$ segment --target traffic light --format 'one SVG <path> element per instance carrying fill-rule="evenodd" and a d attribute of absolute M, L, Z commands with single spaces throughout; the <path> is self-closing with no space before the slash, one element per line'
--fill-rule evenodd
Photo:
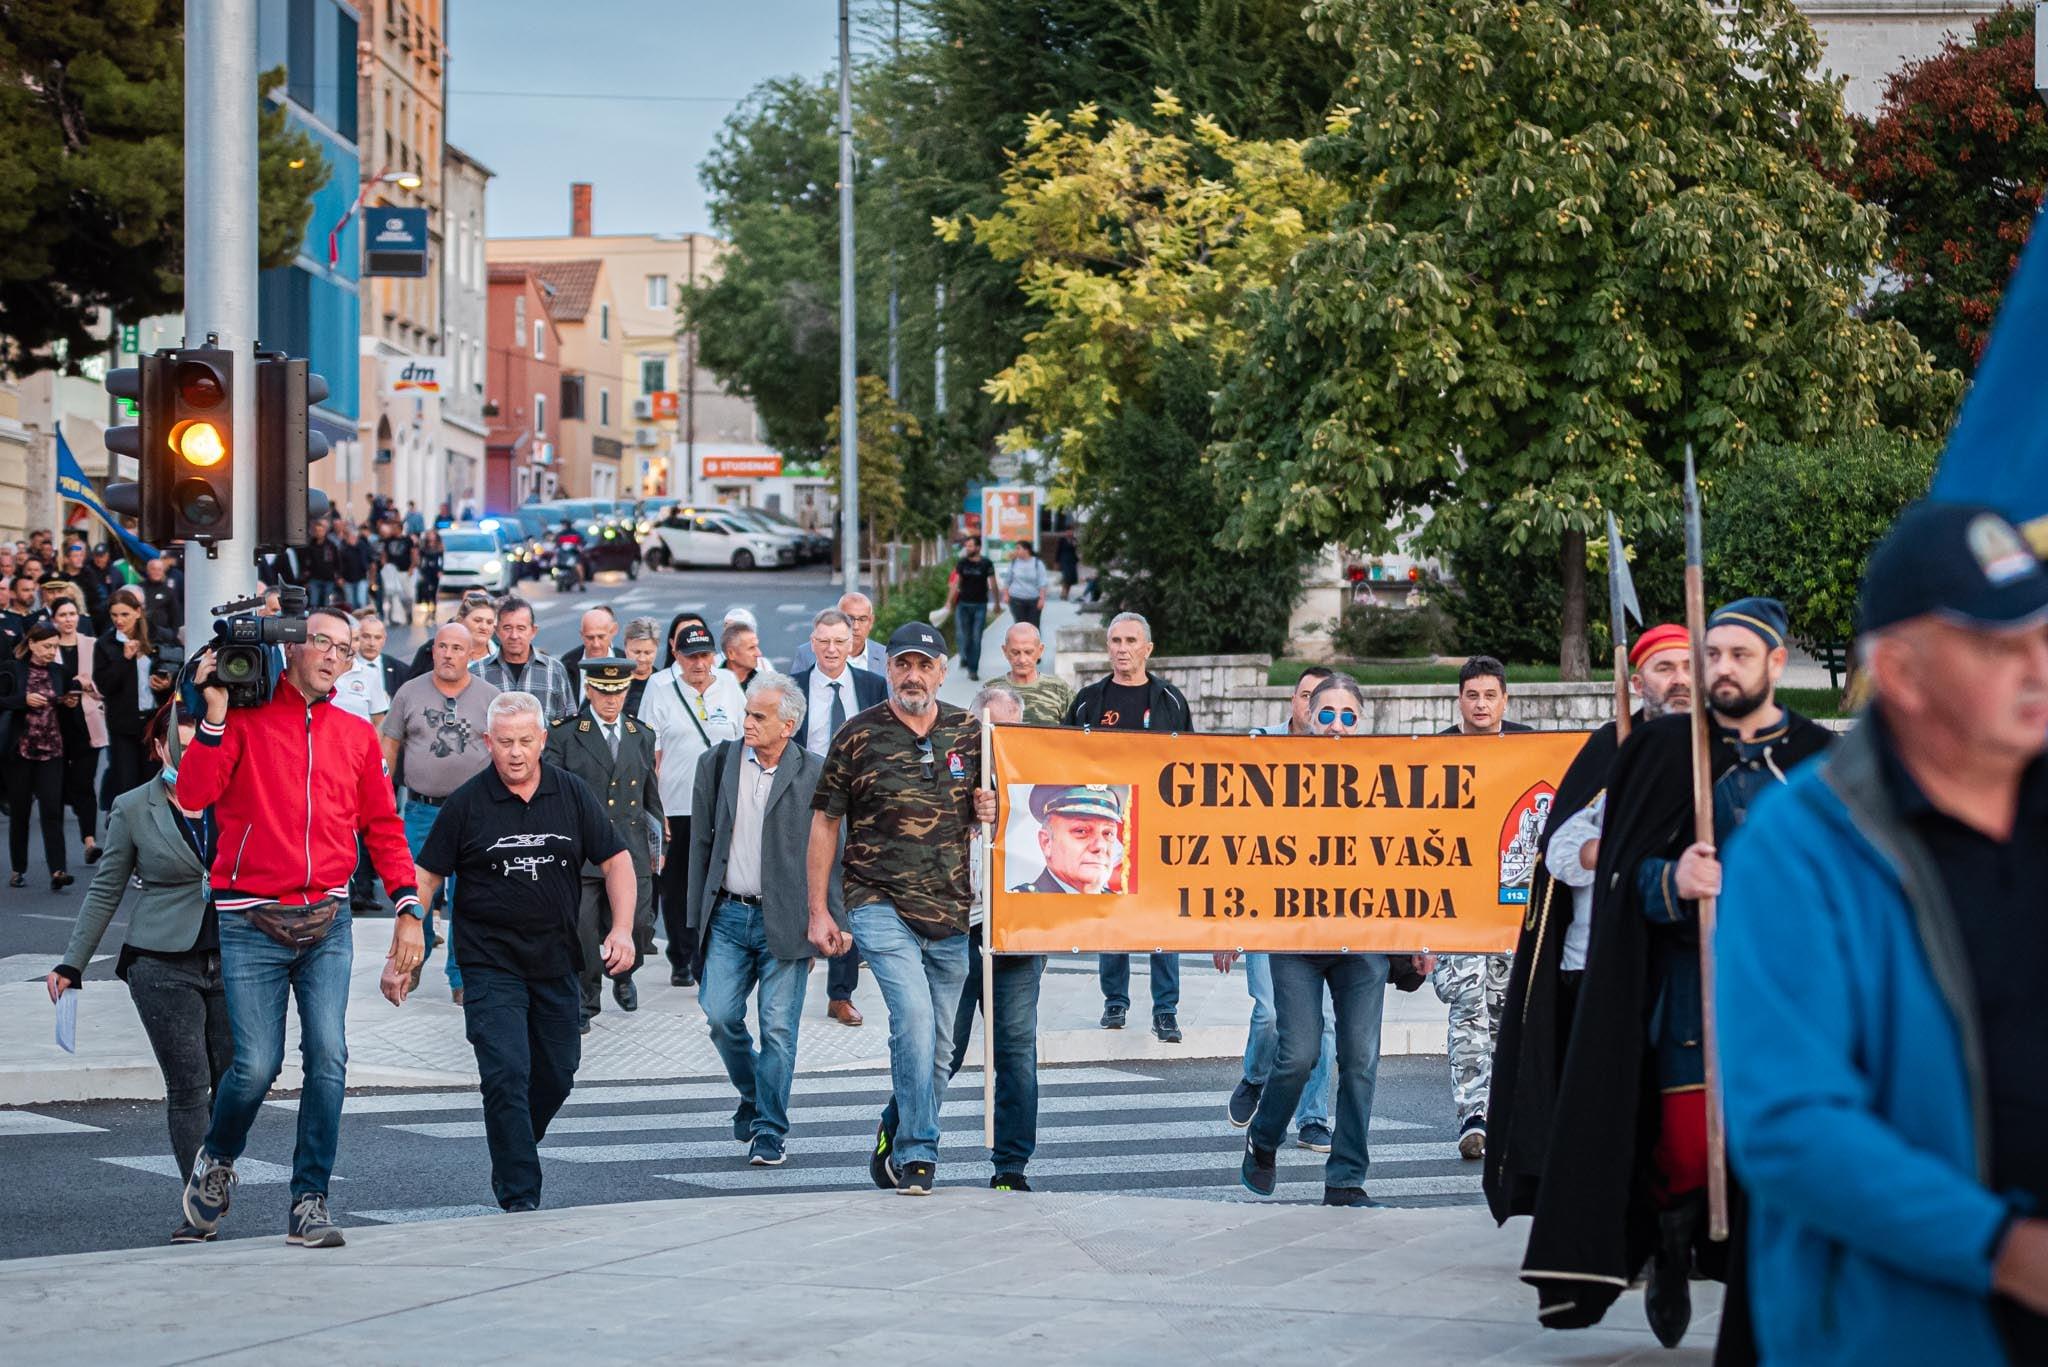
<path fill-rule="evenodd" d="M 256 542 L 258 551 L 304 546 L 309 542 L 309 521 L 327 515 L 330 502 L 324 493 L 310 486 L 310 465 L 329 454 L 329 439 L 310 424 L 308 407 L 327 398 L 329 387 L 322 376 L 310 372 L 306 359 L 286 357 L 279 353 L 262 353 L 257 361 L 257 511 Z"/>
<path fill-rule="evenodd" d="M 110 395 L 133 403 L 135 423 L 110 427 L 104 437 L 109 450 L 137 461 L 137 482 L 113 482 L 105 488 L 105 501 L 112 510 L 138 518 L 140 539 L 161 546 L 171 539 L 167 508 L 150 470 L 157 452 L 165 451 L 169 425 L 166 418 L 167 353 L 139 354 L 138 366 L 110 369 L 105 382 Z"/>
<path fill-rule="evenodd" d="M 234 432 L 233 423 L 234 352 L 213 346 L 175 350 L 168 355 L 165 455 L 162 482 L 170 514 L 170 541 L 222 541 L 233 537 Z M 142 463 L 145 505 L 151 494 L 150 462 Z"/>

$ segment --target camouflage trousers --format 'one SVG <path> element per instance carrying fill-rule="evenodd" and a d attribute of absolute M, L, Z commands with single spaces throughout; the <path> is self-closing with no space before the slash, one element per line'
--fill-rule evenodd
<path fill-rule="evenodd" d="M 1450 1007 L 1447 1043 L 1455 1109 L 1461 1126 L 1486 1114 L 1493 1051 L 1510 975 L 1511 955 L 1458 954 L 1440 956 L 1429 978 L 1437 997 Z"/>

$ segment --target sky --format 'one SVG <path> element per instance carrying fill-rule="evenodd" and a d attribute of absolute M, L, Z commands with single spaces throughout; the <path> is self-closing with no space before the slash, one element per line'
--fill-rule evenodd
<path fill-rule="evenodd" d="M 449 0 L 447 139 L 491 169 L 486 226 L 492 237 L 566 234 L 571 181 L 593 181 L 594 232 L 611 233 L 704 231 L 709 220 L 697 171 L 723 121 L 754 85 L 776 75 L 826 72 L 837 64 L 836 5 L 825 0 Z"/>

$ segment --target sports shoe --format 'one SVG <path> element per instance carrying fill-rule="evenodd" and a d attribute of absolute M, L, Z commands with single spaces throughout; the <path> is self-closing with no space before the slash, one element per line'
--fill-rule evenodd
<path fill-rule="evenodd" d="M 1332 1207 L 1348 1207 L 1381 1208 L 1381 1204 L 1369 1196 L 1363 1187 L 1349 1187 L 1325 1186 L 1322 1205 Z"/>
<path fill-rule="evenodd" d="M 1242 1129 L 1247 1127 L 1255 1116 L 1264 1085 L 1242 1079 L 1234 1089 L 1228 1101 L 1226 1111 L 1228 1121 L 1233 1127 Z"/>
<path fill-rule="evenodd" d="M 182 1208 L 186 1223 L 204 1234 L 213 1234 L 230 1206 L 234 1189 L 240 1181 L 232 1163 L 211 1158 L 202 1148 L 195 1158 L 194 1166 L 183 1191 Z"/>
<path fill-rule="evenodd" d="M 1319 1121 L 1310 1121 L 1302 1124 L 1298 1129 L 1297 1146 L 1321 1153 L 1331 1152 L 1333 1135 L 1329 1126 Z"/>
<path fill-rule="evenodd" d="M 902 1165 L 900 1182 L 897 1188 L 898 1194 L 917 1196 L 928 1196 L 932 1192 L 935 1176 L 935 1163 L 914 1161 Z"/>
<path fill-rule="evenodd" d="M 991 1190 L 1030 1193 L 1032 1189 L 1021 1172 L 998 1173 L 992 1177 L 990 1184 Z"/>
<path fill-rule="evenodd" d="M 1183 1033 L 1177 1022 L 1176 1014 L 1168 1011 L 1153 1015 L 1153 1032 L 1160 1041 L 1166 1043 L 1178 1043 L 1183 1041 Z"/>
<path fill-rule="evenodd" d="M 741 1100 L 733 1115 L 733 1135 L 735 1140 L 742 1143 L 750 1142 L 753 1132 L 753 1123 L 759 1113 L 751 1100 Z"/>
<path fill-rule="evenodd" d="M 781 1166 L 786 1160 L 784 1141 L 779 1136 L 764 1132 L 754 1136 L 750 1145 L 749 1164 L 755 1166 Z"/>
<path fill-rule="evenodd" d="M 878 1126 L 874 1148 L 871 1153 L 869 1166 L 871 1179 L 877 1187 L 885 1190 L 900 1189 L 902 1177 L 893 1159 L 893 1134 L 884 1122 Z"/>
<path fill-rule="evenodd" d="M 1474 1116 L 1465 1122 L 1458 1141 L 1458 1150 L 1462 1159 L 1477 1160 L 1485 1156 L 1486 1126 L 1484 1117 Z"/>
<path fill-rule="evenodd" d="M 313 1248 L 339 1247 L 345 1245 L 345 1239 L 330 1217 L 325 1195 L 310 1193 L 298 1198 L 293 1204 L 288 1224 L 287 1244 L 294 1246 Z"/>
<path fill-rule="evenodd" d="M 532 1212 L 538 1209 L 537 1202 L 525 1199 L 521 1199 L 505 1204 L 502 1208 L 505 1213 L 519 1213 Z"/>
<path fill-rule="evenodd" d="M 1106 1004 L 1100 1020 L 1101 1028 L 1115 1030 L 1124 1028 L 1127 1019 L 1128 1007 L 1114 1004 Z"/>
<path fill-rule="evenodd" d="M 1241 1165 L 1241 1181 L 1247 1189 L 1260 1196 L 1272 1196 L 1277 1181 L 1276 1154 L 1274 1149 L 1261 1147 L 1248 1137 L 1244 1158 Z"/>
<path fill-rule="evenodd" d="M 213 1241 L 216 1237 L 216 1231 L 202 1231 L 188 1221 L 182 1221 L 169 1238 L 172 1244 L 193 1244 Z"/>

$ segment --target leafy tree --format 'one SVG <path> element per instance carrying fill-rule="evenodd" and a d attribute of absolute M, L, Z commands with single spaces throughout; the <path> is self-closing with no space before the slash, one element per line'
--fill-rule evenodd
<path fill-rule="evenodd" d="M 1968 40 L 1951 39 L 1935 56 L 1910 64 L 1890 79 L 1878 118 L 1857 126 L 1857 159 L 1848 181 L 1857 195 L 1891 214 L 1886 260 L 1893 275 L 1875 301 L 1872 316 L 1896 319 L 1910 328 L 1939 364 L 1973 371 L 2048 184 L 2048 114 L 2035 90 L 2032 6 L 2006 9 L 1978 21 Z"/>
<path fill-rule="evenodd" d="M 1587 539 L 1609 507 L 1639 536 L 1677 518 L 1676 469 L 1689 442 L 1712 472 L 1761 447 L 1896 425 L 1930 433 L 1945 423 L 1957 386 L 1900 326 L 1855 317 L 1857 282 L 1882 253 L 1883 216 L 1825 179 L 1847 162 L 1851 141 L 1836 88 L 1815 72 L 1820 43 L 1790 0 L 1746 0 L 1722 14 L 1689 0 L 1323 0 L 1311 8 L 1311 31 L 1350 54 L 1344 102 L 1305 154 L 1308 168 L 1340 182 L 1349 198 L 1336 229 L 1298 254 L 1286 279 L 1252 303 L 1253 341 L 1220 395 L 1225 438 L 1214 451 L 1221 487 L 1244 491 L 1229 530 L 1240 546 L 1280 539 L 1384 547 L 1406 529 L 1422 548 L 1450 551 L 1479 536 L 1554 556 L 1563 597 L 1559 662 L 1567 679 L 1587 675 Z"/>
<path fill-rule="evenodd" d="M 53 367 L 60 355 L 83 356 L 105 347 L 93 332 L 102 308 L 129 320 L 178 310 L 182 304 L 183 66 L 182 5 L 175 0 L 116 0 L 85 6 L 73 0 L 17 0 L 0 13 L 0 194 L 0 369 L 21 373 Z M 327 167 L 314 140 L 290 130 L 267 96 L 283 82 L 283 71 L 272 71 L 250 97 L 264 100 L 260 129 L 260 265 L 285 265 L 297 250 L 310 214 L 310 196 L 326 181 Z"/>
<path fill-rule="evenodd" d="M 904 528 L 906 507 L 904 480 L 907 452 L 922 439 L 922 431 L 915 417 L 889 399 L 885 382 L 878 376 L 864 375 L 857 377 L 857 432 L 860 510 L 871 541 L 879 544 L 897 539 Z M 841 407 L 835 406 L 827 419 L 834 447 L 838 449 L 843 420 Z"/>
<path fill-rule="evenodd" d="M 1847 643 L 1853 638 L 1855 605 L 1866 560 L 1907 504 L 1927 493 L 1939 455 L 1939 444 L 1868 431 L 1827 445 L 1775 447 L 1756 452 L 1702 493 L 1709 593 L 1716 600 L 1762 593 L 1782 600 L 1788 608 L 1793 638 L 1808 646 Z"/>

